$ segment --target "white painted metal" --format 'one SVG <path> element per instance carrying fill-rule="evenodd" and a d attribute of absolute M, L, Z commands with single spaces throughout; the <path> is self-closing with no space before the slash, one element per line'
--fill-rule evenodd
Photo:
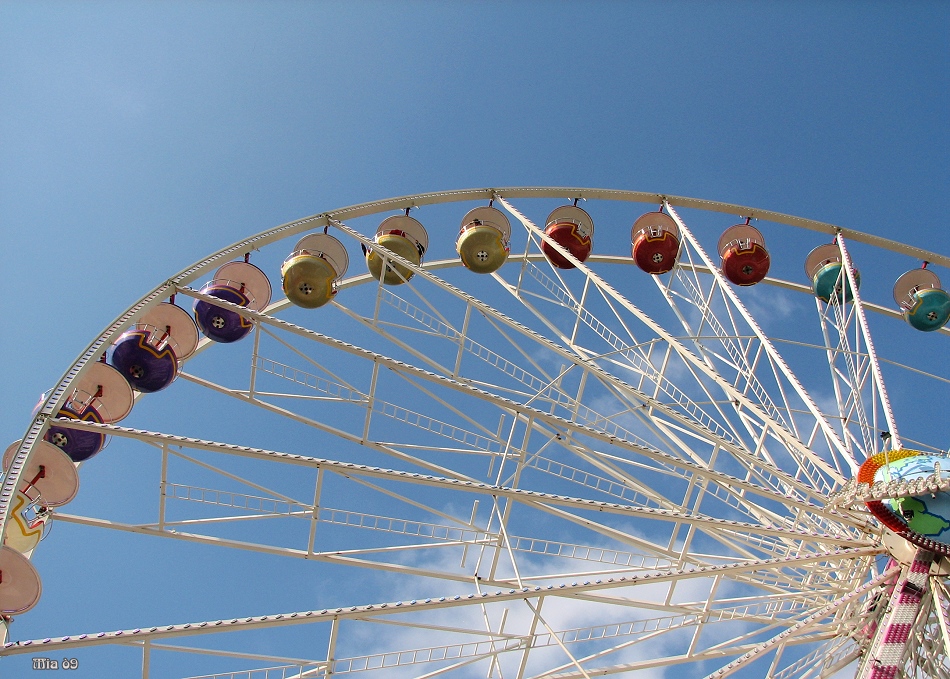
<path fill-rule="evenodd" d="M 641 193 L 575 189 L 482 189 L 392 199 L 314 215 L 240 242 L 178 274 L 125 313 L 83 354 L 40 410 L 0 487 L 0 515 L 5 529 L 10 508 L 3 489 L 16 486 L 23 463 L 76 380 L 122 330 L 170 294 L 208 300 L 190 285 L 224 262 L 307 231 L 329 226 L 351 247 L 371 246 L 376 220 L 360 218 L 410 207 L 494 198 L 522 223 L 529 243 L 543 240 L 571 260 L 534 225 L 520 199 L 541 198 L 665 202 L 686 237 L 686 256 L 673 276 L 694 284 L 692 291 L 661 281 L 661 298 L 685 329 L 685 336 L 615 282 L 610 267 L 631 267 L 629 258 L 594 254 L 574 272 L 555 271 L 530 247 L 473 291 L 456 259 L 416 266 L 394 254 L 391 259 L 415 275 L 395 291 L 360 273 L 341 281 L 334 303 L 306 318 L 280 300 L 260 311 L 235 308 L 257 326 L 229 377 L 203 361 L 205 339 L 180 380 L 221 408 L 250 405 L 266 422 L 282 421 L 298 435 L 276 438 L 272 450 L 190 436 L 188 429 L 154 431 L 80 422 L 56 423 L 113 435 L 115 448 L 154 451 L 158 515 L 144 523 L 124 517 L 57 512 L 55 520 L 181 544 L 270 558 L 281 557 L 348 574 L 337 588 L 353 603 L 335 608 L 63 636 L 7 645 L 0 655 L 88 653 L 116 643 L 141 649 L 143 677 L 155 658 L 196 654 L 243 661 L 249 669 L 214 676 L 318 677 L 359 672 L 372 676 L 584 677 L 616 675 L 684 664 L 693 675 L 700 664 L 750 676 L 826 677 L 861 655 L 869 642 L 861 633 L 884 613 L 875 603 L 893 573 L 878 562 L 884 551 L 878 528 L 855 501 L 877 490 L 852 488 L 829 500 L 854 471 L 856 439 L 822 412 L 793 368 L 705 254 L 699 234 L 683 223 L 673 206 L 757 216 L 832 234 L 836 227 L 736 206 Z M 932 604 L 913 633 L 908 676 L 940 675 L 945 664 L 946 592 L 936 585 Z M 226 641 L 200 642 L 207 633 L 277 634 L 297 625 L 311 625 L 308 647 L 291 657 L 247 654 Z M 837 369 L 838 382 L 858 383 L 867 374 L 867 344 L 835 348 L 835 359 L 861 355 L 860 372 Z M 409 594 L 404 601 L 365 604 L 381 577 Z M 917 257 L 917 249 L 839 229 L 851 239 Z M 810 294 L 808 285 L 771 279 L 765 283 Z M 455 238 L 452 228 L 432 237 L 432 249 Z M 899 312 L 863 301 L 860 307 L 899 317 Z M 287 490 L 287 478 L 305 478 L 302 488 Z M 264 465 L 276 471 L 260 477 L 248 472 Z M 186 645 L 166 644 L 173 637 L 189 637 Z M 278 264 L 288 247 L 275 246 Z M 930 262 L 950 261 L 925 252 Z"/>
<path fill-rule="evenodd" d="M 862 337 L 866 346 L 870 370 L 873 378 L 873 383 L 880 401 L 894 450 L 902 447 L 897 425 L 884 382 L 873 341 L 864 312 L 859 286 L 856 278 L 854 265 L 848 252 L 844 236 L 840 234 L 836 240 L 842 256 L 843 269 L 846 275 L 852 291 L 854 307 Z"/>
<path fill-rule="evenodd" d="M 749 326 L 770 358 L 778 367 L 783 377 L 788 380 L 795 392 L 804 403 L 806 407 L 829 440 L 841 453 L 845 453 L 845 446 L 793 372 L 742 302 L 734 290 L 727 282 L 725 278 L 706 253 L 699 242 L 683 222 L 673 207 L 667 203 L 666 207 L 693 249 L 697 252 L 721 291 Z M 847 457 L 852 473 L 856 472 L 859 465 L 853 458 Z"/>

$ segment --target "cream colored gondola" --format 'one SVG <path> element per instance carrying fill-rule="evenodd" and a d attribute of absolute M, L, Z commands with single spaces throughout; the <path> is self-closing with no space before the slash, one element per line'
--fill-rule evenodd
<path fill-rule="evenodd" d="M 925 332 L 940 330 L 950 319 L 950 294 L 942 289 L 940 280 L 934 272 L 926 268 L 918 268 L 906 272 L 897 279 L 893 291 L 893 297 L 901 308 L 903 316 L 912 327 Z"/>
<path fill-rule="evenodd" d="M 1 546 L 0 551 L 0 614 L 7 616 L 20 614 L 34 607 L 40 599 L 42 588 L 38 573 L 29 560 L 17 551 L 7 546 Z"/>
<path fill-rule="evenodd" d="M 325 233 L 307 235 L 297 243 L 294 250 L 281 266 L 282 288 L 287 297 L 293 304 L 305 308 L 318 308 L 328 303 L 336 292 L 336 284 L 346 273 L 348 266 L 348 256 L 344 245 L 337 238 Z"/>
<path fill-rule="evenodd" d="M 728 280 L 739 286 L 750 286 L 762 281 L 766 276 L 770 267 L 770 256 L 765 246 L 765 241 L 760 231 L 748 223 L 734 225 L 725 230 L 719 240 L 718 249 L 721 259 L 721 271 Z"/>
<path fill-rule="evenodd" d="M 414 271 L 393 261 L 387 261 L 383 270 L 387 250 L 409 261 L 416 266 L 421 265 L 424 254 L 428 246 L 428 234 L 421 223 L 406 214 L 389 217 L 379 225 L 374 240 L 376 247 L 368 248 L 366 252 L 367 267 L 371 275 L 388 285 L 400 285 L 412 277 Z"/>
<path fill-rule="evenodd" d="M 631 254 L 637 266 L 642 270 L 653 275 L 665 274 L 672 270 L 678 259 L 680 244 L 680 234 L 679 229 L 673 218 L 660 210 L 643 214 L 634 223 L 631 230 Z"/>
<path fill-rule="evenodd" d="M 581 262 L 586 261 L 592 250 L 592 238 L 594 230 L 594 225 L 589 213 L 576 205 L 576 199 L 574 204 L 561 206 L 552 211 L 547 218 L 544 233 L 559 245 L 569 251 L 574 258 Z M 544 241 L 541 245 L 542 251 L 554 267 L 564 269 L 573 269 L 575 265 Z"/>
<path fill-rule="evenodd" d="M 464 266 L 473 272 L 482 274 L 496 272 L 508 259 L 511 227 L 506 216 L 500 211 L 490 206 L 481 206 L 470 210 L 463 219 L 456 243 L 456 249 Z"/>
<path fill-rule="evenodd" d="M 843 268 L 840 250 L 837 244 L 831 243 L 818 246 L 812 250 L 806 258 L 805 265 L 806 274 L 812 282 L 812 287 L 816 296 L 823 301 L 834 304 L 851 302 L 853 298 L 853 291 L 849 280 Z M 854 268 L 855 283 L 860 287 L 860 273 Z"/>

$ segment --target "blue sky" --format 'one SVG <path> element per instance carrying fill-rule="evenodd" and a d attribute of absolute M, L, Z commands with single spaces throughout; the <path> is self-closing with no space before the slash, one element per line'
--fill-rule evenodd
<path fill-rule="evenodd" d="M 95 335 L 142 294 L 200 257 L 244 236 L 305 215 L 377 198 L 436 190 L 486 186 L 585 186 L 652 191 L 746 204 L 847 226 L 944 253 L 950 251 L 945 213 L 950 187 L 950 9 L 945 3 L 562 2 L 352 3 L 256 2 L 73 3 L 0 1 L 0 227 L 7 316 L 0 326 L 0 376 L 6 389 L 0 427 L 10 442 L 22 436 L 39 393 L 53 385 Z"/>

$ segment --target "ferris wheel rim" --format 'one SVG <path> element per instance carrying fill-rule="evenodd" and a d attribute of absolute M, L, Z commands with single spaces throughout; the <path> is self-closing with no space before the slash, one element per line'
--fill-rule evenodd
<path fill-rule="evenodd" d="M 834 236 L 841 234 L 852 240 L 950 268 L 950 256 L 941 254 L 833 224 L 733 203 L 665 194 L 625 190 L 564 187 L 501 187 L 497 188 L 450 190 L 415 194 L 364 202 L 299 218 L 271 228 L 236 242 L 186 267 L 144 296 L 116 318 L 97 338 L 104 341 L 125 330 L 149 307 L 161 301 L 175 285 L 183 285 L 194 281 L 226 256 L 253 251 L 270 243 L 310 230 L 328 226 L 332 219 L 342 220 L 382 213 L 386 211 L 473 200 L 491 200 L 496 197 L 525 198 L 572 198 L 623 201 L 641 203 L 667 203 L 671 206 L 693 208 L 764 220 Z M 93 344 L 73 362 L 73 367 L 83 363 Z M 48 400 L 40 412 L 49 415 L 53 413 Z M 77 377 L 66 372 L 61 383 L 68 377 L 70 382 Z M 0 517 L 4 517 L 2 501 L 0 499 Z M 783 283 L 793 289 L 795 284 Z"/>

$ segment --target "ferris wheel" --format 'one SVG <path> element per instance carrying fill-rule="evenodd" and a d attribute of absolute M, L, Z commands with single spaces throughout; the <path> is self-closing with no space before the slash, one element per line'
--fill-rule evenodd
<path fill-rule="evenodd" d="M 0 500 L 0 668 L 19 662 L 73 662 L 101 677 L 108 663 L 125 662 L 146 678 L 411 677 L 584 678 L 621 675 L 721 677 L 950 677 L 950 566 L 950 482 L 944 407 L 950 384 L 945 356 L 950 300 L 934 268 L 950 266 L 948 257 L 853 230 L 749 207 L 649 193 L 571 188 L 493 188 L 434 193 L 382 200 L 316 214 L 239 241 L 174 275 L 117 317 L 43 398 L 24 436 L 6 449 Z M 91 568 L 150 596 L 124 596 L 122 606 L 85 586 Z M 75 572 L 51 592 L 47 575 L 57 551 Z M 63 610 L 75 604 L 90 628 L 62 629 Z M 83 551 L 62 546 L 70 531 L 82 531 Z M 45 633 L 23 637 L 18 628 L 36 620 Z M 72 590 L 81 603 L 48 600 Z"/>

